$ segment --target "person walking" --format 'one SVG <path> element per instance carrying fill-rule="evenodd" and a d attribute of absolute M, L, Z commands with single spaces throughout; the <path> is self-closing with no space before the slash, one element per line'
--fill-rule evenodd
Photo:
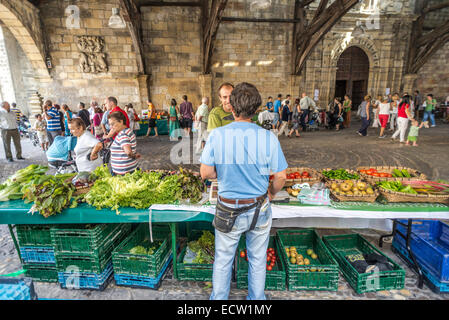
<path fill-rule="evenodd" d="M 379 94 L 375 100 L 374 100 L 372 104 L 373 106 L 373 111 L 374 113 L 372 121 L 372 127 L 374 128 L 378 128 L 380 124 L 379 119 L 378 117 L 380 108 L 379 109 L 380 104 L 382 101 L 382 96 L 380 95 Z"/>
<path fill-rule="evenodd" d="M 343 125 L 344 128 L 350 128 L 351 118 L 352 102 L 347 94 L 344 96 L 343 109 L 343 116 L 344 120 Z"/>
<path fill-rule="evenodd" d="M 305 92 L 302 92 L 302 97 L 300 101 L 300 107 L 302 112 L 301 119 L 301 125 L 303 129 L 303 131 L 306 131 L 306 120 L 305 120 L 308 116 L 311 110 L 316 107 L 316 103 L 310 97 L 309 98 Z"/>
<path fill-rule="evenodd" d="M 272 127 L 275 132 L 276 132 L 280 125 L 280 110 L 282 102 L 281 103 L 282 94 L 278 94 L 277 100 L 274 103 L 273 109 L 274 117 L 272 124 Z"/>
<path fill-rule="evenodd" d="M 103 113 L 101 108 L 97 106 L 95 109 L 95 113 L 93 119 L 92 118 L 92 123 L 94 134 L 96 138 L 96 139 L 101 140 L 105 132 L 103 129 L 101 122 L 102 122 Z"/>
<path fill-rule="evenodd" d="M 425 125 L 425 122 L 422 122 L 420 126 L 418 122 L 416 119 L 411 119 L 411 125 L 408 136 L 407 140 L 406 145 L 410 145 L 412 143 L 413 146 L 418 146 L 417 142 L 418 138 L 419 130 L 420 129 Z"/>
<path fill-rule="evenodd" d="M 290 102 L 289 100 L 286 100 L 284 105 L 282 106 L 281 117 L 281 125 L 279 131 L 277 135 L 280 136 L 284 133 L 286 137 L 287 135 L 288 137 L 288 127 L 290 116 L 290 110 L 289 106 Z"/>
<path fill-rule="evenodd" d="M 423 122 L 427 122 L 430 117 L 431 127 L 435 127 L 436 126 L 435 121 L 435 117 L 434 115 L 437 103 L 436 99 L 434 99 L 432 94 L 428 94 L 426 98 L 426 104 L 423 117 Z"/>
<path fill-rule="evenodd" d="M 399 100 L 399 96 L 396 92 L 392 97 L 391 107 L 392 106 L 390 113 L 390 131 L 395 131 L 395 129 L 397 126 L 398 107 L 400 102 Z"/>
<path fill-rule="evenodd" d="M 207 130 L 208 117 L 209 113 L 208 108 L 209 99 L 207 97 L 203 97 L 202 99 L 202 103 L 197 109 L 197 111 L 195 115 L 195 118 L 198 123 L 197 130 L 197 136 L 196 153 L 201 153 L 207 140 L 208 133 Z"/>
<path fill-rule="evenodd" d="M 378 116 L 381 128 L 380 131 L 379 138 L 384 138 L 386 137 L 385 133 L 384 133 L 389 120 L 390 112 L 392 108 L 391 103 L 388 102 L 388 96 L 382 96 L 382 101 L 379 105 L 379 114 Z"/>
<path fill-rule="evenodd" d="M 124 109 L 128 116 L 129 120 L 130 123 L 129 128 L 134 131 L 135 122 L 135 118 L 133 106 L 131 103 L 125 106 L 125 109 Z"/>
<path fill-rule="evenodd" d="M 48 139 L 46 129 L 46 123 L 43 118 L 41 114 L 35 114 L 36 120 L 33 126 L 33 130 L 35 130 L 37 134 L 38 139 L 42 149 L 45 152 L 48 148 Z"/>
<path fill-rule="evenodd" d="M 62 107 L 64 118 L 64 122 L 65 136 L 69 136 L 71 135 L 70 130 L 68 125 L 72 118 L 73 114 L 67 104 L 63 104 Z"/>
<path fill-rule="evenodd" d="M 49 144 L 50 147 L 53 142 L 55 137 L 59 135 L 62 135 L 61 118 L 59 111 L 53 105 L 51 100 L 47 100 L 44 105 L 44 112 L 45 118 L 47 122 L 47 129 Z"/>
<path fill-rule="evenodd" d="M 180 108 L 181 119 L 180 123 L 182 128 L 184 129 L 186 137 L 190 137 L 191 130 L 192 128 L 193 120 L 195 116 L 192 103 L 188 101 L 188 99 L 187 95 L 185 95 L 182 97 L 184 101 L 181 103 Z"/>
<path fill-rule="evenodd" d="M 178 141 L 179 137 L 183 137 L 180 131 L 180 126 L 178 118 L 179 110 L 177 103 L 175 99 L 172 99 L 170 103 L 169 114 L 169 133 L 170 141 Z"/>
<path fill-rule="evenodd" d="M 367 136 L 367 130 L 373 117 L 372 104 L 371 100 L 371 96 L 367 95 L 364 97 L 364 101 L 361 104 L 361 114 L 362 124 L 360 128 L 357 132 L 360 136 Z"/>
<path fill-rule="evenodd" d="M 398 118 L 397 123 L 398 127 L 396 131 L 392 136 L 391 138 L 394 142 L 398 134 L 400 137 L 400 143 L 405 143 L 405 137 L 407 130 L 409 119 L 411 119 L 412 118 L 410 108 L 410 97 L 408 96 L 404 96 L 398 108 Z"/>
<path fill-rule="evenodd" d="M 231 124 L 213 130 L 209 136 L 200 160 L 201 164 L 200 171 L 202 179 L 217 179 L 219 187 L 215 217 L 213 223 L 215 230 L 215 254 L 213 267 L 211 300 L 219 300 L 228 299 L 231 281 L 233 263 L 237 246 L 242 234 L 246 234 L 246 246 L 248 254 L 248 291 L 247 300 L 262 300 L 267 299 L 264 292 L 266 272 L 267 251 L 272 220 L 272 214 L 270 202 L 285 184 L 287 163 L 280 144 L 275 134 L 258 126 L 250 121 L 263 101 L 256 87 L 248 83 L 240 83 L 232 92 L 230 100 L 235 121 Z M 269 173 L 273 173 L 274 178 L 269 185 Z"/>
<path fill-rule="evenodd" d="M 150 99 L 149 99 L 147 105 L 148 103 L 148 117 L 149 125 L 146 137 L 150 136 L 150 135 L 152 128 L 154 129 L 155 133 L 154 137 L 158 137 L 157 119 L 156 110 L 155 106 L 154 105 Z"/>
<path fill-rule="evenodd" d="M 221 105 L 212 109 L 209 114 L 207 131 L 210 132 L 216 128 L 224 126 L 233 122 L 234 120 L 233 113 L 232 115 L 230 101 L 229 103 L 230 96 L 234 87 L 231 83 L 226 82 L 219 86 L 218 93 Z"/>
<path fill-rule="evenodd" d="M 288 135 L 289 139 L 294 131 L 296 133 L 296 137 L 299 138 L 300 136 L 299 131 L 301 114 L 300 101 L 298 97 L 295 101 L 295 102 L 292 115 L 292 120 L 293 126 Z"/>
<path fill-rule="evenodd" d="M 22 156 L 22 151 L 20 139 L 20 134 L 18 130 L 18 126 L 15 112 L 11 111 L 11 108 L 8 102 L 4 101 L 2 104 L 0 111 L 0 123 L 1 133 L 5 154 L 6 158 L 8 162 L 13 162 L 13 159 L 11 149 L 11 138 L 13 141 L 16 153 L 16 160 L 25 160 Z"/>

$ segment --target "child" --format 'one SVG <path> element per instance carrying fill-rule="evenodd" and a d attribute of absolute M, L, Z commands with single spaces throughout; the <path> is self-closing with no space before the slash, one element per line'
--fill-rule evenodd
<path fill-rule="evenodd" d="M 417 120 L 415 119 L 411 119 L 411 126 L 409 132 L 408 138 L 406 144 L 410 146 L 410 142 L 413 142 L 413 146 L 418 146 L 417 141 L 417 140 L 419 129 L 423 127 L 428 122 L 422 122 L 420 126 L 418 127 L 419 124 Z"/>
<path fill-rule="evenodd" d="M 289 102 L 290 101 L 286 100 L 284 106 L 282 107 L 281 118 L 281 125 L 278 134 L 278 136 L 280 136 L 284 133 L 287 137 L 288 135 L 288 121 L 290 112 L 289 107 Z"/>
<path fill-rule="evenodd" d="M 33 127 L 33 128 L 37 133 L 38 138 L 42 148 L 45 152 L 48 148 L 48 143 L 46 130 L 46 126 L 45 122 L 44 122 L 41 114 L 37 114 L 35 119 L 37 119 Z"/>

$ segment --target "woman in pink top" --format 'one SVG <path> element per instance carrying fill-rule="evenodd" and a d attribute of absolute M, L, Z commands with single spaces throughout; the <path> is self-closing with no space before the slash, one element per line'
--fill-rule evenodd
<path fill-rule="evenodd" d="M 408 125 L 409 119 L 413 119 L 412 118 L 410 110 L 410 97 L 411 96 L 407 95 L 402 98 L 402 100 L 400 104 L 399 103 L 398 112 L 398 116 L 397 123 L 398 127 L 396 131 L 392 136 L 391 139 L 394 141 L 399 134 L 400 136 L 400 143 L 405 143 L 405 137 Z"/>
<path fill-rule="evenodd" d="M 95 107 L 94 112 L 95 110 L 95 113 L 93 117 L 94 134 L 97 139 L 99 140 L 103 137 L 103 133 L 104 134 L 101 126 L 101 122 L 103 114 L 102 109 L 99 107 Z"/>

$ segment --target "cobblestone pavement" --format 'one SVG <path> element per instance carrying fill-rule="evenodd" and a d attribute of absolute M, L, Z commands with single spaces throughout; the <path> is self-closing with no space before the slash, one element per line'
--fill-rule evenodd
<path fill-rule="evenodd" d="M 436 128 L 420 130 L 419 147 L 404 146 L 386 139 L 377 139 L 378 130 L 370 128 L 368 137 L 360 137 L 355 132 L 360 123 L 354 121 L 352 127 L 338 132 L 325 130 L 302 133 L 302 137 L 298 139 L 279 138 L 290 166 L 304 166 L 316 168 L 333 167 L 353 168 L 364 165 L 400 165 L 418 169 L 433 179 L 449 179 L 449 125 L 438 122 Z M 113 282 L 102 292 L 90 290 L 62 290 L 58 284 L 34 283 L 38 297 L 52 299 L 97 299 L 101 300 L 122 299 L 164 299 L 183 300 L 190 299 L 197 300 L 208 299 L 211 291 L 204 282 L 180 281 L 173 279 L 171 267 L 167 273 L 159 290 L 153 290 L 118 287 Z M 381 250 L 406 270 L 405 286 L 403 290 L 381 291 L 357 295 L 340 273 L 338 292 L 322 291 L 267 291 L 267 298 L 272 299 L 298 300 L 306 299 L 359 300 L 379 299 L 384 300 L 449 300 L 449 294 L 435 294 L 425 285 L 422 290 L 417 288 L 417 275 L 390 250 L 390 244 L 386 242 Z M 144 157 L 139 166 L 144 169 L 163 168 L 177 168 L 178 166 L 170 162 L 170 149 L 177 144 L 169 141 L 167 135 L 159 138 L 138 137 L 138 148 Z M 46 164 L 46 158 L 39 149 L 32 146 L 26 140 L 22 140 L 23 153 L 26 161 L 6 163 L 3 148 L 0 152 L 0 182 L 17 170 L 33 163 Z M 21 266 L 7 226 L 0 225 L 0 274 L 5 274 L 19 270 Z M 317 229 L 320 235 L 358 232 L 377 246 L 379 231 L 364 229 L 352 230 L 346 229 Z M 236 289 L 236 284 L 232 282 L 230 299 L 244 300 L 248 291 Z M 198 164 L 193 164 L 184 166 L 198 169 Z"/>

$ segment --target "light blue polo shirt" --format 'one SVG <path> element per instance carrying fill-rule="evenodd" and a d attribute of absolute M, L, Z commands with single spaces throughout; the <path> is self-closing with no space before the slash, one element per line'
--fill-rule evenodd
<path fill-rule="evenodd" d="M 200 162 L 206 165 L 215 166 L 217 174 L 217 178 L 219 186 L 218 194 L 224 198 L 235 199 L 243 199 L 259 197 L 267 192 L 270 173 L 276 173 L 285 170 L 288 166 L 279 141 L 273 133 L 260 127 L 256 124 L 244 122 L 234 122 L 232 123 L 215 129 L 210 133 L 201 157 Z"/>
<path fill-rule="evenodd" d="M 275 100 L 274 105 L 274 112 L 279 112 L 279 110 L 281 106 L 281 100 Z"/>

